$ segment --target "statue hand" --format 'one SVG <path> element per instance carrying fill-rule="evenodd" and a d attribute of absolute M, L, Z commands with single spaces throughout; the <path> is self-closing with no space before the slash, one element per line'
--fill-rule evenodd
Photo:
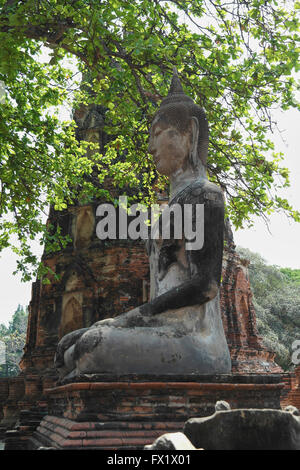
<path fill-rule="evenodd" d="M 136 318 L 140 317 L 140 312 L 139 307 L 137 307 L 133 309 L 118 316 L 114 318 L 109 318 L 101 320 L 93 324 L 92 328 L 94 328 L 106 326 L 113 327 L 126 327 L 131 326 L 128 324 Z"/>

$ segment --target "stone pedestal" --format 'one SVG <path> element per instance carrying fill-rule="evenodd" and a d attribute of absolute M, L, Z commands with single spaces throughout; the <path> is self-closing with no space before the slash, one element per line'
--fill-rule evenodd
<path fill-rule="evenodd" d="M 254 375 L 232 375 L 173 377 L 133 377 L 83 376 L 77 383 L 70 383 L 47 390 L 49 414 L 44 418 L 29 442 L 29 448 L 36 449 L 41 446 L 52 447 L 59 449 L 138 449 L 153 442 L 159 436 L 167 432 L 181 431 L 188 418 L 207 416 L 213 413 L 216 401 L 225 400 L 234 408 L 267 408 L 280 409 L 280 394 L 283 387 L 279 375 Z"/>

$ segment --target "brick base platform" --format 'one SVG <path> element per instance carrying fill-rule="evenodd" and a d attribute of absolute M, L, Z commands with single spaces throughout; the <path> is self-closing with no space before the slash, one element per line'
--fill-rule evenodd
<path fill-rule="evenodd" d="M 280 409 L 280 395 L 283 385 L 279 375 L 219 375 L 192 377 L 172 377 L 172 382 L 168 377 L 142 378 L 124 378 L 117 380 L 103 381 L 104 377 L 91 376 L 84 381 L 62 385 L 48 390 L 48 409 L 50 413 L 42 421 L 29 442 L 29 449 L 37 449 L 41 446 L 52 447 L 59 449 L 138 449 L 152 442 L 159 436 L 167 432 L 174 432 L 182 430 L 185 421 L 191 417 L 207 416 L 213 414 L 216 401 L 225 400 L 229 402 L 232 408 L 267 408 Z"/>

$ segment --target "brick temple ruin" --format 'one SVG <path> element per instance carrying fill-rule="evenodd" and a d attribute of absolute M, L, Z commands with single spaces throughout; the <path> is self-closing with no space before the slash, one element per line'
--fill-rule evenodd
<path fill-rule="evenodd" d="M 44 263 L 59 276 L 59 280 L 49 278 L 50 284 L 44 284 L 38 280 L 32 284 L 32 297 L 30 302 L 26 344 L 20 365 L 21 371 L 18 377 L 0 379 L 0 431 L 16 430 L 7 432 L 6 439 L 11 441 L 10 448 L 27 448 L 25 444 L 44 416 L 49 413 L 49 390 L 54 388 L 58 380 L 53 361 L 58 341 L 68 332 L 91 325 L 98 320 L 115 316 L 148 301 L 149 285 L 149 269 L 148 260 L 143 241 L 122 240 L 104 241 L 97 238 L 95 233 L 97 200 L 93 204 L 73 206 L 57 214 L 52 208 L 48 219 L 51 223 L 60 225 L 64 234 L 71 237 L 72 241 L 60 252 L 42 257 Z M 275 361 L 275 354 L 266 348 L 258 334 L 246 260 L 241 259 L 236 251 L 229 224 L 226 223 L 221 294 L 221 309 L 224 328 L 232 360 L 232 373 L 234 377 L 259 377 L 243 384 L 249 393 L 249 406 L 264 407 L 266 403 L 255 390 L 269 383 L 267 377 L 276 377 L 272 384 L 281 398 L 282 407 L 291 404 L 300 408 L 300 367 L 293 373 L 285 374 Z M 105 136 L 102 130 L 103 123 L 102 108 L 98 105 L 78 110 L 74 115 L 78 125 L 78 138 L 100 143 L 102 149 L 105 143 Z M 212 379 L 205 394 L 214 402 L 220 398 L 220 385 Z M 238 393 L 228 382 L 224 398 L 232 397 L 239 406 Z M 189 392 L 182 385 L 174 395 L 180 400 Z M 146 430 L 141 427 L 134 430 L 142 436 L 143 443 L 148 443 Z M 69 393 L 87 393 L 75 383 Z M 64 432 L 76 429 L 70 422 L 65 421 Z M 55 425 L 55 417 L 49 417 L 49 429 Z M 154 429 L 147 434 L 151 442 L 156 435 Z M 138 392 L 134 392 L 137 401 L 139 397 Z M 270 398 L 270 407 L 275 406 Z"/>

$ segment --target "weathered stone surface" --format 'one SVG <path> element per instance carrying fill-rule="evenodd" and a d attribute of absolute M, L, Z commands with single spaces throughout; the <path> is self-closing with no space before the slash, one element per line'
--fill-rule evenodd
<path fill-rule="evenodd" d="M 192 418 L 185 423 L 184 430 L 184 434 L 188 437 L 195 447 L 202 447 L 207 450 L 300 450 L 300 418 L 294 414 L 286 411 L 267 409 L 260 410 L 256 409 L 238 409 L 230 411 L 218 411 L 213 415 L 206 418 Z"/>
<path fill-rule="evenodd" d="M 196 450 L 196 449 L 185 435 L 185 434 L 179 432 L 175 433 L 171 433 L 165 434 L 156 439 L 153 444 L 145 446 L 143 450 L 184 450 L 188 451 L 192 450 Z"/>

